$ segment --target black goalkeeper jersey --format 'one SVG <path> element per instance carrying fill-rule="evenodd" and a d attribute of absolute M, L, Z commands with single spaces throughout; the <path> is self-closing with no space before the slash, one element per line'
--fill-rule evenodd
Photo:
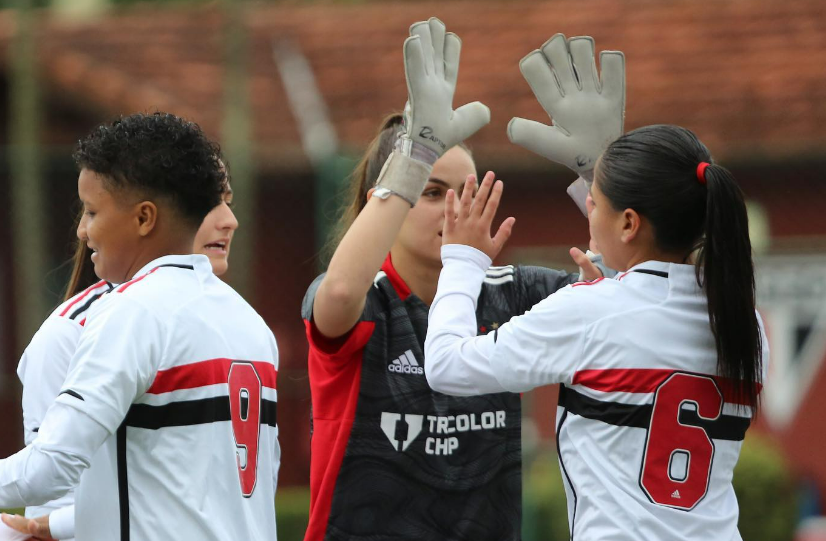
<path fill-rule="evenodd" d="M 313 300 L 322 276 L 318 277 L 309 288 L 302 307 L 309 343 L 309 376 L 313 402 L 310 519 L 305 541 L 382 540 L 515 540 L 521 537 L 521 408 L 518 394 L 502 393 L 471 397 L 447 396 L 431 390 L 425 378 L 423 350 L 429 307 L 411 292 L 393 268 L 389 255 L 368 294 L 361 319 L 350 333 L 338 341 L 323 338 L 312 325 Z M 560 288 L 576 280 L 576 275 L 537 267 L 509 266 L 489 268 L 479 299 L 477 311 L 478 333 L 484 334 L 525 311 Z"/>

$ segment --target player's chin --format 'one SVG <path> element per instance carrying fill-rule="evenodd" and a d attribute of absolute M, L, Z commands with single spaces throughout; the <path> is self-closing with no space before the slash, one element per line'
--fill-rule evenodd
<path fill-rule="evenodd" d="M 216 276 L 220 276 L 224 274 L 228 269 L 228 263 L 226 255 L 211 255 L 209 258 L 212 268 L 213 272 Z"/>

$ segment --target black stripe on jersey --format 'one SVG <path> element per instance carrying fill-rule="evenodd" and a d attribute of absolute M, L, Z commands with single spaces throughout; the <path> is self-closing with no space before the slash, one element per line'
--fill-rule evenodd
<path fill-rule="evenodd" d="M 85 400 L 80 394 L 73 390 L 69 389 L 61 392 L 60 392 L 58 396 L 63 394 L 67 394 L 78 399 L 82 401 L 86 401 Z"/>
<path fill-rule="evenodd" d="M 556 446 L 558 455 L 558 459 L 563 473 L 573 495 L 574 501 L 574 507 L 571 519 L 570 530 L 570 541 L 574 541 L 574 530 L 577 505 L 577 494 L 566 468 L 562 457 L 560 445 L 560 432 L 568 414 L 568 410 L 567 408 L 563 411 L 556 429 Z M 564 408 L 564 399 L 563 398 L 567 389 L 566 389 L 565 385 L 559 385 L 559 405 Z"/>
<path fill-rule="evenodd" d="M 85 312 L 91 305 L 103 295 L 111 291 L 111 288 L 94 295 L 90 298 L 81 306 L 74 311 L 68 318 L 73 320 L 81 314 Z"/>
<path fill-rule="evenodd" d="M 132 427 L 154 430 L 167 427 L 198 425 L 232 420 L 228 395 L 216 397 L 186 401 L 180 401 L 158 406 L 143 404 L 133 404 L 126 417 L 125 424 Z M 261 399 L 261 424 L 276 426 L 277 402 Z"/>
<path fill-rule="evenodd" d="M 659 271 L 647 269 L 637 269 L 631 272 L 636 272 L 666 278 L 670 277 L 668 273 L 663 271 Z"/>
<path fill-rule="evenodd" d="M 651 404 L 641 405 L 632 405 L 601 401 L 583 395 L 569 388 L 561 386 L 559 404 L 572 413 L 587 418 L 600 421 L 617 426 L 622 426 L 649 429 L 653 407 Z M 734 441 L 742 441 L 750 424 L 750 418 L 727 415 L 721 415 L 717 420 L 709 420 L 701 418 L 695 410 L 681 409 L 679 416 L 679 422 L 684 425 L 701 427 L 711 439 Z"/>
<path fill-rule="evenodd" d="M 121 541 L 129 541 L 130 537 L 130 521 L 129 504 L 128 483 L 126 453 L 126 424 L 122 423 L 118 429 L 116 435 L 116 450 L 119 505 L 120 531 L 120 537 Z"/>
<path fill-rule="evenodd" d="M 180 264 L 175 264 L 169 263 L 171 264 L 162 264 L 155 268 L 170 267 L 172 267 L 185 269 L 190 270 L 194 270 L 194 266 L 190 265 Z"/>

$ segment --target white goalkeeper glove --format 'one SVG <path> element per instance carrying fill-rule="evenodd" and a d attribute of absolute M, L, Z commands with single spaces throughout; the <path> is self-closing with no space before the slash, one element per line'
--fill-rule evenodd
<path fill-rule="evenodd" d="M 401 196 L 413 205 L 420 196 L 435 161 L 449 149 L 469 137 L 490 121 L 490 110 L 480 102 L 469 103 L 453 111 L 453 100 L 458 73 L 461 41 L 454 33 L 447 32 L 444 24 L 437 17 L 429 20 L 415 23 L 410 28 L 410 36 L 404 42 L 405 71 L 408 91 L 408 99 L 404 112 L 404 129 L 401 133 L 396 150 L 389 158 L 379 176 L 374 194 L 380 197 L 386 197 L 392 193 Z"/>
<path fill-rule="evenodd" d="M 625 97 L 625 58 L 621 51 L 603 51 L 600 56 L 601 78 L 598 74 L 595 63 L 594 42 L 591 37 L 577 37 L 567 40 L 563 34 L 557 34 L 536 50 L 524 57 L 520 62 L 520 70 L 543 108 L 553 121 L 550 126 L 522 118 L 513 118 L 508 127 L 508 136 L 512 142 L 571 169 L 590 184 L 597 159 L 610 143 L 622 135 L 624 127 Z M 576 202 L 578 197 L 571 193 Z"/>

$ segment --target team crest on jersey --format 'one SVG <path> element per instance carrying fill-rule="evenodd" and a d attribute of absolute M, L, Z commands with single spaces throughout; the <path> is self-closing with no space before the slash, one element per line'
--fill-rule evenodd
<path fill-rule="evenodd" d="M 388 366 L 388 371 L 399 374 L 423 375 L 424 373 L 423 369 L 417 361 L 412 351 L 408 349 L 400 356 L 392 361 Z"/>

